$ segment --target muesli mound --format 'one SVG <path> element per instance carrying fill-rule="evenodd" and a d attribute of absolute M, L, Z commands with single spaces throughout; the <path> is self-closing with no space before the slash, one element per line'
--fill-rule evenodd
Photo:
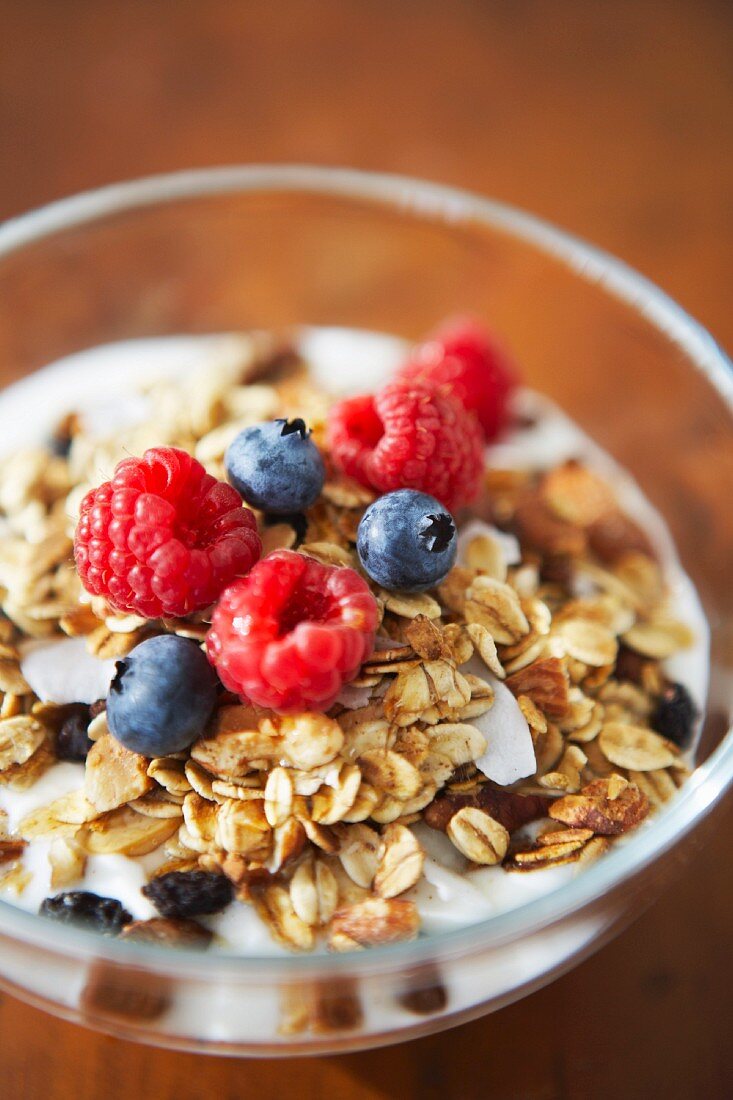
<path fill-rule="evenodd" d="M 53 894 L 41 906 L 46 916 L 149 942 L 207 946 L 207 918 L 237 901 L 250 903 L 278 943 L 303 952 L 322 944 L 341 952 L 415 937 L 421 930 L 415 892 L 427 858 L 417 824 L 442 833 L 462 858 L 465 875 L 482 866 L 518 874 L 595 859 L 673 796 L 684 777 L 696 711 L 685 689 L 665 675 L 664 660 L 694 642 L 689 626 L 673 617 L 663 570 L 646 532 L 621 509 L 613 488 L 581 461 L 562 461 L 552 469 L 494 469 L 483 460 L 486 439 L 511 429 L 511 374 L 488 339 L 473 329 L 432 338 L 413 352 L 403 373 L 374 396 L 333 403 L 292 348 L 259 334 L 240 344 L 241 353 L 176 382 L 156 382 L 145 393 L 146 417 L 100 436 L 82 410 L 63 419 L 49 445 L 17 453 L 0 469 L 0 587 L 0 791 L 28 791 L 61 761 L 85 764 L 78 789 L 26 812 L 12 832 L 0 810 L 0 890 L 21 894 L 30 880 L 27 847 L 45 843 Z M 117 901 L 82 889 L 87 861 L 110 853 L 146 861 L 145 895 L 159 916 L 138 921 Z"/>

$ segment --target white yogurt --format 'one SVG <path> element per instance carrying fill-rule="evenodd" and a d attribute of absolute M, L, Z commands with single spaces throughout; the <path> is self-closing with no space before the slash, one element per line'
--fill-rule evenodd
<path fill-rule="evenodd" d="M 236 362 L 246 346 L 246 339 L 235 334 L 205 337 L 169 337 L 122 342 L 81 352 L 56 362 L 0 394 L 1 457 L 35 442 L 42 442 L 66 412 L 83 411 L 89 430 L 100 437 L 145 418 L 148 402 L 135 389 L 160 379 L 186 376 L 209 363 Z M 685 684 L 701 710 L 706 699 L 708 678 L 708 627 L 693 584 L 680 567 L 668 529 L 632 479 L 549 400 L 525 390 L 518 395 L 519 410 L 537 419 L 533 427 L 517 431 L 487 450 L 487 459 L 493 466 L 546 468 L 570 457 L 583 458 L 613 484 L 625 509 L 645 527 L 660 553 L 671 590 L 673 614 L 690 625 L 696 636 L 695 646 L 668 662 L 669 675 Z M 533 873 L 508 873 L 498 867 L 466 873 L 467 864 L 443 835 L 417 825 L 427 856 L 424 880 L 409 894 L 417 902 L 425 935 L 479 921 L 561 887 L 578 871 L 573 864 Z M 340 394 L 373 389 L 389 377 L 404 355 L 405 344 L 392 336 L 344 329 L 302 329 L 299 348 L 322 386 Z M 49 664 L 56 666 L 51 677 L 41 655 L 45 643 L 29 645 L 23 670 L 42 696 L 57 701 L 93 701 L 112 675 L 113 663 L 96 661 L 96 667 L 79 654 L 84 643 L 62 641 Z M 153 908 L 139 891 L 150 868 L 163 857 L 154 852 L 150 857 L 90 856 L 80 887 L 120 899 L 136 918 L 153 916 Z M 282 955 L 252 908 L 237 902 L 207 921 L 220 947 L 246 955 Z M 11 829 L 30 811 L 83 786 L 84 766 L 59 762 L 28 791 L 0 790 L 0 807 L 9 814 Z M 30 843 L 23 860 L 33 879 L 19 897 L 0 895 L 33 912 L 50 891 L 47 841 Z M 504 783 L 533 770 L 530 759 L 511 762 L 507 754 L 498 753 Z M 516 556 L 515 540 L 503 535 L 508 559 Z M 362 705 L 357 694 L 350 705 Z"/>

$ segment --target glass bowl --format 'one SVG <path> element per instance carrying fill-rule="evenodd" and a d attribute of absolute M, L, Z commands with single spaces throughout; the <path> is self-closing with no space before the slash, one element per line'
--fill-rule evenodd
<path fill-rule="evenodd" d="M 448 314 L 467 311 L 486 318 L 514 351 L 529 385 L 548 394 L 632 472 L 672 529 L 684 565 L 697 586 L 711 624 L 711 686 L 698 770 L 652 824 L 557 891 L 477 925 L 408 943 L 348 955 L 257 958 L 170 950 L 113 941 L 52 923 L 0 902 L 0 977 L 10 991 L 61 1016 L 129 1038 L 192 1050 L 248 1055 L 343 1051 L 408 1039 L 493 1011 L 535 989 L 595 950 L 649 904 L 700 842 L 733 774 L 733 740 L 729 734 L 733 685 L 733 518 L 733 374 L 712 338 L 663 293 L 622 263 L 522 212 L 466 193 L 408 179 L 324 168 L 251 166 L 188 172 L 109 187 L 59 202 L 0 227 L 0 360 L 6 384 L 66 354 L 122 338 L 309 324 L 354 326 L 416 338 Z"/>

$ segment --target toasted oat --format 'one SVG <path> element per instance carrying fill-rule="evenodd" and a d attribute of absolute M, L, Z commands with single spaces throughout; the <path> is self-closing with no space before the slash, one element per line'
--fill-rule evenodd
<path fill-rule="evenodd" d="M 147 854 L 158 848 L 176 832 L 180 823 L 180 818 L 167 819 L 154 818 L 141 815 L 126 807 L 121 807 L 91 822 L 82 828 L 78 834 L 79 841 L 84 850 L 90 854 L 121 854 L 131 856 L 138 856 Z"/>
<path fill-rule="evenodd" d="M 498 656 L 496 643 L 489 629 L 477 622 L 467 624 L 467 632 L 483 662 L 496 677 L 503 680 L 505 676 L 505 671 Z"/>
<path fill-rule="evenodd" d="M 512 587 L 495 580 L 490 576 L 480 575 L 475 577 L 466 594 L 465 616 L 468 623 L 477 623 L 487 629 L 497 644 L 512 645 L 529 632 L 530 627 L 516 592 Z"/>
<path fill-rule="evenodd" d="M 419 616 L 423 616 L 429 619 L 440 619 L 441 611 L 440 606 L 432 597 L 425 593 L 398 593 L 380 589 L 379 596 L 383 601 L 386 608 L 394 614 L 406 619 L 414 619 Z"/>
<path fill-rule="evenodd" d="M 267 924 L 275 939 L 293 949 L 304 951 L 312 950 L 315 942 L 313 930 L 296 912 L 289 892 L 284 886 L 272 885 L 265 888 L 260 898 L 255 900 L 259 912 Z"/>
<path fill-rule="evenodd" d="M 581 784 L 581 771 L 587 763 L 587 756 L 576 745 L 568 745 L 555 771 L 546 773 L 537 780 L 540 786 L 550 789 L 571 792 L 579 791 Z"/>
<path fill-rule="evenodd" d="M 337 831 L 339 846 L 338 854 L 341 865 L 351 880 L 359 886 L 366 888 L 371 887 L 380 862 L 380 836 L 375 830 L 364 824 L 340 825 Z"/>
<path fill-rule="evenodd" d="M 631 769 L 639 772 L 654 771 L 668 767 L 675 763 L 678 753 L 675 746 L 653 731 L 620 722 L 608 722 L 603 727 L 598 737 L 598 743 L 605 757 L 616 766 Z"/>
<path fill-rule="evenodd" d="M 421 784 L 420 774 L 416 767 L 405 757 L 394 751 L 388 749 L 365 752 L 357 760 L 365 779 L 373 786 L 399 800 L 406 800 L 415 796 L 419 791 Z"/>
<path fill-rule="evenodd" d="M 292 778 L 288 770 L 281 767 L 276 767 L 269 773 L 264 792 L 264 809 L 266 818 L 271 827 L 282 825 L 291 815 L 294 795 Z"/>
<path fill-rule="evenodd" d="M 555 629 L 556 636 L 562 640 L 565 651 L 569 656 L 594 668 L 614 664 L 617 655 L 618 647 L 616 640 L 611 630 L 600 623 L 580 618 L 566 618 Z"/>
<path fill-rule="evenodd" d="M 505 828 L 484 811 L 475 807 L 465 806 L 452 816 L 447 826 L 447 835 L 458 850 L 474 863 L 489 865 L 500 863 L 506 854 L 509 843 L 509 834 Z"/>
<path fill-rule="evenodd" d="M 387 826 L 382 835 L 383 849 L 373 883 L 375 892 L 385 898 L 395 897 L 414 886 L 421 877 L 425 855 L 417 839 L 408 827 L 395 823 Z"/>
<path fill-rule="evenodd" d="M 305 859 L 297 868 L 290 882 L 290 898 L 296 915 L 306 924 L 312 926 L 323 926 L 331 919 L 338 903 L 338 883 L 328 864 L 320 859 Z"/>
<path fill-rule="evenodd" d="M 638 622 L 623 635 L 623 641 L 628 647 L 644 656 L 660 660 L 671 656 L 675 653 L 691 646 L 694 641 L 694 635 L 687 625 L 670 618 L 659 616 L 644 622 Z"/>

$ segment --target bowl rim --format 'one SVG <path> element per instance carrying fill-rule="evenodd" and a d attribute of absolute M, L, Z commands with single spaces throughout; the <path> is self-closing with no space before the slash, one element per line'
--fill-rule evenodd
<path fill-rule="evenodd" d="M 702 372 L 733 415 L 733 365 L 708 331 L 662 290 L 623 261 L 536 216 L 505 203 L 453 187 L 394 174 L 302 164 L 252 164 L 186 170 L 112 184 L 56 201 L 0 224 L 0 259 L 47 237 L 125 212 L 187 199 L 268 191 L 327 195 L 385 206 L 410 217 L 459 226 L 478 223 L 528 244 L 556 260 L 579 277 L 625 303 L 684 352 L 693 367 Z M 713 807 L 733 780 L 733 729 L 648 827 L 636 832 L 633 845 L 620 845 L 575 878 L 540 897 L 476 923 L 401 943 L 343 955 L 246 955 L 222 951 L 205 953 L 104 939 L 96 933 L 58 925 L 0 899 L 0 934 L 15 936 L 27 943 L 81 958 L 92 956 L 192 977 L 230 979 L 277 977 L 292 981 L 334 971 L 374 975 L 441 957 L 461 956 L 525 937 L 586 907 L 670 849 Z"/>

